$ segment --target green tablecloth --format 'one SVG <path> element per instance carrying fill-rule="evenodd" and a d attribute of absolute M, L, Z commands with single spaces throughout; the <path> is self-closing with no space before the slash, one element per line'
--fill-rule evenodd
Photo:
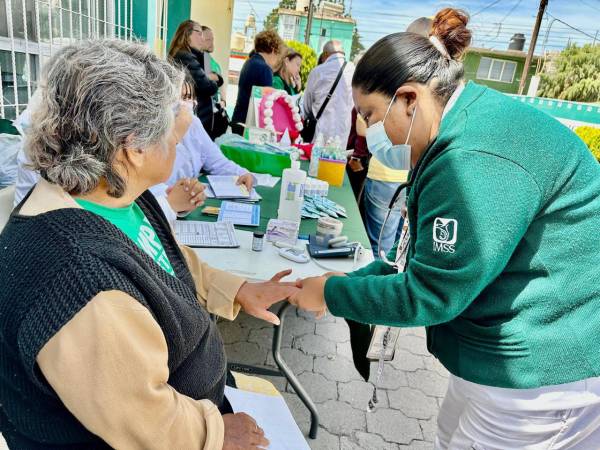
<path fill-rule="evenodd" d="M 342 187 L 330 187 L 328 198 L 333 201 L 345 207 L 347 211 L 348 217 L 339 219 L 344 223 L 343 235 L 348 236 L 350 241 L 358 241 L 366 248 L 371 249 L 368 237 L 366 233 L 354 195 L 347 176 L 346 176 Z M 259 227 L 250 227 L 236 226 L 236 229 L 240 229 L 250 231 L 265 231 L 269 219 L 277 217 L 277 213 L 281 183 L 281 180 L 274 188 L 262 187 L 260 186 L 255 189 L 264 198 L 259 203 L 261 210 L 261 218 Z M 218 219 L 214 216 L 205 215 L 200 212 L 206 206 L 220 206 L 221 200 L 208 199 L 203 207 L 199 208 L 186 217 L 189 220 L 194 220 L 215 222 Z M 316 232 L 317 219 L 302 219 L 300 229 L 300 235 L 305 236 Z M 308 163 L 302 162 L 302 168 L 307 171 Z"/>

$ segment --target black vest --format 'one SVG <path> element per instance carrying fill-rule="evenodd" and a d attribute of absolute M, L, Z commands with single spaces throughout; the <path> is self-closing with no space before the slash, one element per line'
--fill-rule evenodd
<path fill-rule="evenodd" d="M 43 346 L 97 294 L 103 291 L 118 290 L 127 293 L 148 308 L 163 331 L 168 347 L 169 384 L 179 392 L 195 399 L 209 399 L 221 408 L 223 404 L 226 372 L 226 358 L 220 334 L 204 308 L 198 304 L 193 280 L 182 254 L 154 197 L 147 192 L 136 201 L 154 228 L 174 269 L 176 277 L 169 275 L 117 228 L 97 215 L 82 209 L 61 209 L 30 217 L 18 215 L 18 207 L 0 236 L 0 429 L 11 448 L 40 449 L 107 448 L 103 441 L 85 429 L 67 409 L 45 379 L 36 362 L 36 357 Z"/>

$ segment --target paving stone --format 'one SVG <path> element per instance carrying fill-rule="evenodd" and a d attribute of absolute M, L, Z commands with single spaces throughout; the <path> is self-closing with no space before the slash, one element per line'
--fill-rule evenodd
<path fill-rule="evenodd" d="M 415 419 L 406 417 L 402 412 L 390 409 L 377 409 L 376 411 L 367 414 L 367 431 L 370 433 L 375 433 L 383 437 L 386 441 L 401 444 L 407 444 L 416 439 L 422 439 L 422 434 L 419 422 Z"/>
<path fill-rule="evenodd" d="M 406 375 L 408 379 L 409 386 L 420 390 L 426 394 L 426 395 L 438 397 L 444 397 L 447 389 L 448 379 L 435 372 L 427 370 L 418 370 L 414 372 L 407 372 Z"/>
<path fill-rule="evenodd" d="M 336 351 L 336 347 L 335 343 L 321 336 L 317 336 L 313 334 L 309 334 L 293 340 L 293 347 L 300 350 L 306 354 L 317 356 L 334 356 Z"/>
<path fill-rule="evenodd" d="M 338 382 L 338 400 L 348 403 L 355 408 L 366 410 L 368 403 L 372 396 L 373 392 L 373 386 L 369 383 L 362 381 L 352 381 L 346 383 Z M 389 408 L 388 396 L 385 390 L 379 389 L 378 392 L 379 407 L 384 408 Z"/>
<path fill-rule="evenodd" d="M 333 434 L 350 436 L 353 432 L 365 430 L 366 424 L 365 411 L 352 408 L 349 404 L 338 401 L 331 400 L 319 405 L 319 413 L 322 425 L 329 432 Z"/>
<path fill-rule="evenodd" d="M 336 346 L 336 352 L 338 356 L 341 356 L 349 360 L 352 360 L 353 356 L 352 349 L 350 345 L 350 342 L 345 342 L 341 343 L 337 343 Z"/>
<path fill-rule="evenodd" d="M 273 336 L 273 327 L 266 328 L 252 329 L 248 330 L 249 334 L 247 340 L 257 344 L 261 347 L 271 347 Z"/>
<path fill-rule="evenodd" d="M 437 372 L 440 375 L 447 378 L 449 376 L 449 372 L 435 357 L 431 356 L 429 357 L 423 357 L 424 364 L 426 369 Z"/>
<path fill-rule="evenodd" d="M 378 388 L 393 390 L 397 389 L 402 386 L 408 386 L 407 372 L 399 370 L 389 363 L 385 363 L 381 379 L 378 384 Z M 371 363 L 370 382 L 375 383 L 377 376 L 377 363 Z"/>
<path fill-rule="evenodd" d="M 354 380 L 363 380 L 355 368 L 353 362 L 350 360 L 338 355 L 339 356 L 327 357 L 329 356 L 321 357 L 317 357 L 314 362 L 315 366 L 315 371 L 324 375 L 327 379 L 335 381 L 348 382 Z"/>
<path fill-rule="evenodd" d="M 312 373 L 314 365 L 313 362 L 314 357 L 311 355 L 307 355 L 297 349 L 289 348 L 281 348 L 281 354 L 284 361 L 293 373 L 297 375 L 307 371 Z M 277 367 L 272 356 L 272 352 L 269 351 L 266 358 L 266 365 L 272 367 Z"/>
<path fill-rule="evenodd" d="M 340 343 L 345 342 L 349 342 L 350 338 L 349 328 L 345 322 L 331 322 L 329 323 L 316 323 L 316 335 L 319 335 L 329 339 L 329 340 Z"/>
<path fill-rule="evenodd" d="M 418 440 L 413 440 L 410 444 L 406 445 L 399 445 L 399 449 L 414 450 L 433 450 L 434 448 L 434 443 Z"/>
<path fill-rule="evenodd" d="M 319 427 L 316 440 L 313 440 L 307 437 L 307 442 L 312 450 L 338 450 L 340 447 L 340 438 L 336 435 L 329 432 L 325 429 L 323 427 Z"/>
<path fill-rule="evenodd" d="M 320 374 L 309 372 L 304 372 L 297 377 L 301 384 L 315 403 L 322 403 L 329 400 L 337 400 L 337 387 L 335 382 L 328 380 Z M 293 392 L 292 386 L 288 384 L 287 392 Z"/>
<path fill-rule="evenodd" d="M 295 393 L 292 393 L 280 391 L 294 418 L 300 429 L 306 436 L 309 431 L 310 427 L 310 413 L 306 407 Z"/>
<path fill-rule="evenodd" d="M 229 361 L 234 362 L 252 365 L 263 365 L 266 359 L 267 349 L 261 349 L 258 344 L 247 342 L 239 342 L 226 346 L 226 353 Z"/>
<path fill-rule="evenodd" d="M 271 328 L 273 325 L 260 319 L 258 319 L 245 313 L 242 310 L 234 322 L 235 323 L 239 323 L 242 327 L 250 329 Z"/>
<path fill-rule="evenodd" d="M 414 371 L 418 369 L 422 369 L 426 368 L 424 361 L 424 357 L 417 355 L 413 354 L 406 350 L 398 348 L 395 353 L 394 359 L 389 363 L 397 369 L 410 372 Z"/>
<path fill-rule="evenodd" d="M 399 389 L 388 391 L 388 396 L 390 408 L 400 410 L 408 417 L 420 419 L 428 419 L 437 415 L 438 409 L 438 405 L 435 397 L 428 397 L 421 391 L 417 389 L 408 387 L 400 387 Z"/>
<path fill-rule="evenodd" d="M 284 326 L 284 335 L 292 335 L 298 337 L 307 334 L 314 334 L 315 330 L 316 324 L 314 319 L 307 319 L 290 314 L 286 315 Z"/>
<path fill-rule="evenodd" d="M 402 328 L 399 335 L 403 336 L 410 335 L 418 337 L 425 338 L 426 336 L 426 332 L 425 327 L 413 327 L 409 328 Z"/>
<path fill-rule="evenodd" d="M 437 430 L 437 417 L 432 418 L 427 420 L 419 420 L 419 424 L 420 424 L 423 435 L 423 440 L 434 443 Z"/>
<path fill-rule="evenodd" d="M 240 324 L 235 321 L 229 321 L 223 320 L 218 323 L 218 327 L 222 336 L 224 344 L 232 344 L 238 342 L 242 342 L 247 340 L 250 332 L 247 328 L 243 328 Z"/>
<path fill-rule="evenodd" d="M 314 321 L 320 323 L 328 323 L 335 322 L 338 320 L 344 320 L 342 319 L 337 318 L 330 313 L 328 313 L 320 319 L 316 319 L 315 314 L 310 312 L 303 311 L 298 309 L 297 312 L 297 316 L 305 319 Z"/>
<path fill-rule="evenodd" d="M 425 338 L 419 337 L 412 335 L 407 335 L 405 336 L 400 336 L 397 344 L 399 348 L 407 350 L 416 355 L 431 356 L 426 347 L 426 342 Z"/>
<path fill-rule="evenodd" d="M 381 436 L 364 432 L 356 432 L 354 441 L 348 437 L 344 436 L 341 437 L 340 448 L 342 450 L 398 450 L 398 444 L 386 442 Z"/>

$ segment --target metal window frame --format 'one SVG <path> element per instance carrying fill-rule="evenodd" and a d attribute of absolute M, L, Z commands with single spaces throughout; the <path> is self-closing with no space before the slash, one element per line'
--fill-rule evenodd
<path fill-rule="evenodd" d="M 517 65 L 518 65 L 517 61 L 490 57 L 488 56 L 481 56 L 478 67 L 475 73 L 476 79 L 483 80 L 498 82 L 506 84 L 513 84 L 516 73 Z M 490 66 L 487 73 L 486 77 L 479 77 L 479 67 L 483 59 L 487 59 L 490 60 Z M 514 64 L 514 69 L 512 73 L 511 80 L 507 81 L 502 80 L 502 77 L 506 68 L 506 63 L 510 63 Z M 491 78 L 491 72 L 493 65 L 494 61 L 502 63 L 502 67 L 500 71 L 500 76 L 498 79 L 494 78 Z"/>
<path fill-rule="evenodd" d="M 10 52 L 10 66 L 6 72 L 11 73 L 13 86 L 7 91 L 0 81 L 0 119 L 15 119 L 26 107 L 40 77 L 43 64 L 58 49 L 77 40 L 102 37 L 133 40 L 133 0 L 118 0 L 115 7 L 115 0 L 33 0 L 34 29 L 30 30 L 27 20 L 28 0 L 21 0 L 21 11 L 14 11 L 13 0 L 5 0 L 5 8 L 8 36 L 0 36 L 0 51 Z M 18 54 L 24 54 L 27 74 L 27 91 L 26 98 L 19 94 L 16 59 Z M 23 22 L 22 37 L 18 37 L 13 22 L 13 13 L 21 13 Z M 79 30 L 75 32 L 73 17 L 79 17 Z M 14 109 L 16 117 L 7 117 L 6 109 Z M 32 71 L 31 57 L 38 59 L 35 65 L 35 75 Z M 49 28 L 47 36 L 42 35 L 42 24 Z M 84 37 L 83 23 L 86 19 L 88 23 L 87 32 Z M 5 92 L 12 92 L 13 100 L 4 97 Z M 82 4 L 85 1 L 88 9 L 83 13 Z M 121 5 L 123 1 L 125 13 L 121 16 Z M 104 6 L 101 18 L 99 13 L 100 5 Z M 57 18 L 59 24 L 52 24 Z M 68 27 L 68 36 L 65 36 L 65 31 Z M 164 0 L 165 10 L 168 0 Z M 52 16 L 58 14 L 56 19 Z"/>

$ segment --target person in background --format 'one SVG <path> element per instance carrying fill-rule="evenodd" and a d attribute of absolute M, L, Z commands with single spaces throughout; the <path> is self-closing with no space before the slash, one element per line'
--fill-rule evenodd
<path fill-rule="evenodd" d="M 346 169 L 355 198 L 360 206 L 360 199 L 366 177 L 370 156 L 367 145 L 365 136 L 367 127 L 362 118 L 357 112 L 355 108 L 352 109 L 352 125 L 347 145 L 347 150 L 353 150 L 352 154 L 349 158 Z"/>
<path fill-rule="evenodd" d="M 301 291 L 289 300 L 298 307 L 323 314 L 327 308 L 335 315 L 367 323 L 404 328 L 426 326 L 428 349 L 450 373 L 447 391 L 437 418 L 436 450 L 477 449 L 528 450 L 555 449 L 598 449 L 600 441 L 600 314 L 600 246 L 596 238 L 600 225 L 600 166 L 584 143 L 569 129 L 549 115 L 493 89 L 471 82 L 463 84 L 464 68 L 461 58 L 471 41 L 467 14 L 449 7 L 437 12 L 427 37 L 409 32 L 391 34 L 379 40 L 369 49 L 357 67 L 352 83 L 356 108 L 368 124 L 367 135 L 371 153 L 391 167 L 403 168 L 407 158 L 412 166 L 407 204 L 408 234 L 404 234 L 395 252 L 350 274 L 329 274 L 300 281 Z"/>
<path fill-rule="evenodd" d="M 170 202 L 166 202 L 162 199 L 168 199 L 173 196 L 173 190 L 181 180 L 196 180 L 202 172 L 217 175 L 233 175 L 238 176 L 237 183 L 245 185 L 250 192 L 255 184 L 254 176 L 247 170 L 225 157 L 216 143 L 211 139 L 198 118 L 194 116 L 188 129 L 181 142 L 177 144 L 175 160 L 171 174 L 166 182 L 153 186 L 150 190 L 157 198 L 169 222 L 173 222 L 177 216 L 187 216 L 192 210 L 180 211 L 169 206 Z M 193 82 L 188 75 L 183 85 L 182 100 L 192 109 L 195 101 Z M 205 187 L 199 183 L 203 192 Z"/>
<path fill-rule="evenodd" d="M 279 68 L 273 78 L 273 86 L 275 89 L 284 90 L 290 95 L 296 95 L 301 92 L 302 87 L 300 73 L 302 62 L 302 55 L 293 49 L 291 48 L 287 48 L 285 56 L 283 57 Z"/>
<path fill-rule="evenodd" d="M 178 243 L 148 187 L 163 181 L 171 174 L 176 145 L 191 122 L 191 113 L 180 101 L 183 72 L 154 55 L 145 45 L 119 40 L 100 40 L 67 45 L 58 50 L 44 67 L 40 84 L 40 104 L 35 108 L 26 146 L 33 168 L 43 176 L 27 200 L 17 208 L 0 235 L 0 372 L 0 429 L 10 448 L 61 449 L 87 448 L 174 449 L 259 449 L 269 445 L 256 421 L 246 414 L 234 414 L 224 394 L 229 372 L 222 339 L 211 313 L 233 320 L 240 310 L 277 324 L 277 317 L 265 309 L 297 291 L 295 287 L 278 281 L 286 272 L 265 283 L 249 283 L 235 275 L 212 268 L 200 260 L 193 250 Z"/>
<path fill-rule="evenodd" d="M 226 105 L 226 88 L 224 83 L 219 87 L 219 91 L 213 96 L 213 126 L 209 133 L 212 140 L 214 140 L 226 133 L 230 124 L 229 115 L 225 109 Z M 203 34 L 204 69 L 207 74 L 216 74 L 223 79 L 222 69 L 212 55 L 214 51 L 214 33 L 210 27 L 202 25 L 201 27 Z"/>
<path fill-rule="evenodd" d="M 205 65 L 205 57 L 203 51 L 205 44 L 201 25 L 192 20 L 186 20 L 180 24 L 175 33 L 169 49 L 169 57 L 172 61 L 181 65 L 186 68 L 193 78 L 195 85 L 195 91 L 198 104 L 196 109 L 196 113 L 209 135 L 213 132 L 215 111 L 213 97 L 224 83 L 222 76 L 213 72 L 207 73 Z"/>
<path fill-rule="evenodd" d="M 283 41 L 279 35 L 273 30 L 267 30 L 259 33 L 255 36 L 254 45 L 254 50 L 250 53 L 250 57 L 244 64 L 240 73 L 237 99 L 232 119 L 231 127 L 233 132 L 240 135 L 244 135 L 244 126 L 239 124 L 245 124 L 251 96 L 251 91 L 253 86 L 269 87 L 273 86 L 273 70 L 279 66 L 281 59 L 281 54 L 285 46 Z"/>
<path fill-rule="evenodd" d="M 321 134 L 327 139 L 334 139 L 337 135 L 343 144 L 347 142 L 350 133 L 353 104 L 351 86 L 351 82 L 354 71 L 354 65 L 349 61 L 345 67 L 341 78 L 330 100 L 316 125 L 315 137 Z M 304 116 L 307 117 L 310 110 L 315 118 L 320 108 L 327 96 L 345 62 L 345 54 L 341 41 L 331 40 L 324 45 L 323 52 L 324 63 L 316 67 L 309 75 L 304 94 Z"/>

